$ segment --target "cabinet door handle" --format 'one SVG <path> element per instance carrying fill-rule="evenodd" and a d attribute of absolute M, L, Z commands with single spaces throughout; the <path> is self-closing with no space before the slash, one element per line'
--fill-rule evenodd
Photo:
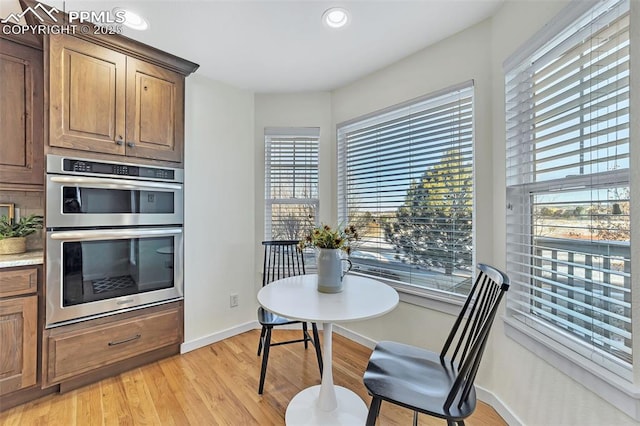
<path fill-rule="evenodd" d="M 127 146 L 132 148 L 135 147 L 135 143 L 133 142 L 127 142 Z"/>
<path fill-rule="evenodd" d="M 124 142 L 121 140 L 116 140 L 115 143 L 120 146 L 122 146 Z"/>
<path fill-rule="evenodd" d="M 141 334 L 138 334 L 134 336 L 129 338 L 118 341 L 113 341 L 108 343 L 108 346 L 114 346 L 122 344 L 136 340 L 140 338 L 141 338 Z"/>

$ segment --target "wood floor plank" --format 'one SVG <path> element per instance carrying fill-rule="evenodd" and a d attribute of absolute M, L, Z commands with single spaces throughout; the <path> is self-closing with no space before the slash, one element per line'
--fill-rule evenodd
<path fill-rule="evenodd" d="M 277 415 L 276 411 L 267 412 L 271 407 L 263 407 L 259 405 L 260 397 L 255 390 L 252 390 L 248 381 L 247 364 L 246 360 L 236 359 L 230 365 L 225 361 L 221 366 L 217 374 L 212 375 L 212 384 L 220 383 L 224 388 L 230 390 L 226 396 L 227 402 L 233 405 L 236 413 L 231 420 L 238 419 L 239 424 L 256 424 L 265 415 Z M 202 350 L 199 355 L 206 357 L 211 356 Z M 230 359 L 223 354 L 219 360 L 226 360 Z M 201 360 L 193 359 L 200 365 L 202 364 Z M 225 348 L 229 351 L 233 351 L 233 348 Z"/>
<path fill-rule="evenodd" d="M 161 423 L 157 411 L 157 405 L 151 397 L 149 389 L 145 382 L 143 372 L 137 368 L 121 375 L 121 379 L 125 392 L 125 397 L 129 406 L 132 418 L 134 424 L 139 425 L 153 425 Z"/>
<path fill-rule="evenodd" d="M 77 399 L 76 395 L 76 391 L 70 393 L 69 398 L 52 398 L 51 401 L 47 420 L 49 424 L 75 426 L 76 424 L 76 416 L 77 408 L 76 403 Z"/>
<path fill-rule="evenodd" d="M 51 401 L 55 399 L 55 395 L 50 395 L 28 403 L 24 405 L 20 422 L 21 425 L 33 425 L 37 426 L 50 424 L 48 420 L 49 418 L 49 412 L 51 405 Z M 11 412 L 20 407 L 16 407 L 8 411 Z M 10 417 L 7 421 L 11 422 Z"/>
<path fill-rule="evenodd" d="M 314 347 L 304 350 L 302 343 L 272 347 L 263 396 L 257 394 L 261 358 L 256 355 L 259 331 L 253 330 L 194 351 L 162 360 L 62 395 L 51 395 L 0 413 L 0 425 L 62 425 L 66 426 L 157 425 L 180 426 L 195 425 L 283 425 L 287 403 L 301 390 L 321 382 Z M 369 405 L 370 399 L 361 381 L 371 350 L 334 333 L 333 343 L 334 380 L 336 384 L 353 390 Z M 378 425 L 407 425 L 412 423 L 412 411 L 389 404 L 383 403 Z M 480 402 L 475 413 L 465 422 L 469 426 L 500 426 L 506 424 L 491 407 Z M 298 338 L 301 332 L 292 330 L 275 330 L 273 337 L 275 342 Z M 419 422 L 421 426 L 442 426 L 446 422 L 420 415 Z"/>
<path fill-rule="evenodd" d="M 167 380 L 171 389 L 175 396 L 190 425 L 207 424 L 215 424 L 212 420 L 214 414 L 210 411 L 208 406 L 202 399 L 198 392 L 194 391 L 193 385 L 195 378 L 190 368 L 188 367 L 186 359 L 189 354 L 181 356 L 176 356 L 160 361 L 161 369 Z"/>
<path fill-rule="evenodd" d="M 104 424 L 107 426 L 116 426 L 120 425 L 124 426 L 133 425 L 133 419 L 130 407 L 126 398 L 125 390 L 121 380 L 121 374 L 119 376 L 108 378 L 101 382 L 103 417 Z M 61 395 L 62 398 L 67 395 Z"/>
<path fill-rule="evenodd" d="M 10 416 L 9 410 L 0 413 L 0 425 L 7 426 L 19 426 L 23 424 L 21 420 L 22 420 L 22 413 L 25 408 L 27 404 L 22 405 L 14 408 Z"/>
<path fill-rule="evenodd" d="M 87 419 L 90 419 L 91 425 L 99 426 L 103 426 L 103 411 L 102 400 L 101 383 L 98 382 L 87 386 L 79 390 L 74 391 L 76 398 L 76 402 L 75 425 L 83 425 L 87 424 Z"/>
<path fill-rule="evenodd" d="M 150 396 L 155 405 L 158 416 L 162 424 L 169 426 L 190 424 L 185 412 L 181 408 L 180 402 L 171 389 L 169 381 L 162 371 L 160 363 L 154 363 L 147 366 L 143 369 L 145 383 L 148 388 Z"/>
<path fill-rule="evenodd" d="M 192 385 L 195 391 L 199 393 L 205 403 L 207 403 L 218 424 L 234 424 L 237 420 L 237 424 L 246 424 L 250 417 L 240 401 L 237 400 L 229 388 L 223 385 L 220 376 L 230 367 L 221 365 L 219 362 L 229 356 L 228 352 L 223 343 L 217 352 L 218 356 L 212 358 L 210 354 L 205 351 L 195 351 L 185 356 L 196 377 Z"/>

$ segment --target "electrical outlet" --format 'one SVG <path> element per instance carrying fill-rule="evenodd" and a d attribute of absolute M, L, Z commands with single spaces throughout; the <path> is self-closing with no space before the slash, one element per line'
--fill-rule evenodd
<path fill-rule="evenodd" d="M 239 304 L 239 295 L 237 294 L 231 294 L 230 297 L 230 307 L 237 307 Z"/>

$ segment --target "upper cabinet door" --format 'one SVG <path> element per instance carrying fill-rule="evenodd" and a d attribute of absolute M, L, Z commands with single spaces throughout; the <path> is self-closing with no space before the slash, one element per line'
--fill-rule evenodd
<path fill-rule="evenodd" d="M 51 35 L 49 48 L 50 82 L 49 92 L 50 98 L 50 126 L 49 145 L 89 151 L 123 155 L 125 151 L 125 106 L 126 56 L 122 54 L 71 36 L 63 35 Z"/>
<path fill-rule="evenodd" d="M 43 74 L 42 51 L 4 39 L 0 39 L 0 187 L 7 183 L 12 189 L 22 184 L 31 185 L 42 185 L 44 176 L 43 159 Z"/>
<path fill-rule="evenodd" d="M 133 58 L 127 57 L 126 134 L 126 155 L 160 160 L 181 162 L 182 158 L 184 131 L 184 76 L 175 72 Z"/>

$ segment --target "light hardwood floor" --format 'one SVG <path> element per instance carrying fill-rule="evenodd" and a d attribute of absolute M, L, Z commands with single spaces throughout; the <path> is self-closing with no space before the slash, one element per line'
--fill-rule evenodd
<path fill-rule="evenodd" d="M 164 425 L 284 425 L 284 415 L 288 401 L 303 388 L 320 383 L 319 373 L 313 347 L 305 351 L 301 344 L 278 346 L 271 349 L 264 394 L 257 395 L 260 361 L 256 354 L 259 331 L 254 330 L 194 351 L 162 360 L 62 395 L 51 395 L 0 413 L 0 425 Z M 370 399 L 362 383 L 362 376 L 371 350 L 334 333 L 333 348 L 334 383 L 356 391 L 368 405 Z M 378 425 L 410 425 L 412 420 L 412 412 L 383 402 Z M 491 407 L 480 402 L 475 413 L 465 422 L 470 426 L 507 425 Z M 287 340 L 301 333 L 291 330 L 274 330 L 273 341 Z M 420 415 L 420 425 L 444 425 L 444 421 Z"/>

